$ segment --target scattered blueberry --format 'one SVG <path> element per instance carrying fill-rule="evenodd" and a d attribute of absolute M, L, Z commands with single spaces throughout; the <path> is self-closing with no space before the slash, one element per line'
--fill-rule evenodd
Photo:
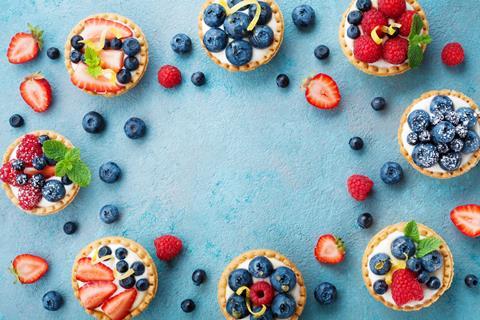
<path fill-rule="evenodd" d="M 279 74 L 276 79 L 277 86 L 281 88 L 285 88 L 289 86 L 290 81 L 288 76 L 285 74 Z"/>
<path fill-rule="evenodd" d="M 410 257 L 407 261 L 407 263 L 406 264 L 408 269 L 416 273 L 421 271 L 422 267 L 422 260 L 414 257 Z"/>
<path fill-rule="evenodd" d="M 121 176 L 121 170 L 117 164 L 113 162 L 108 162 L 103 164 L 102 164 L 100 168 L 99 169 L 99 176 L 102 181 L 108 183 L 113 183 L 119 180 Z"/>
<path fill-rule="evenodd" d="M 137 39 L 133 38 L 128 38 L 123 42 L 122 47 L 123 51 L 129 56 L 134 56 L 140 52 L 141 48 L 140 49 L 140 44 Z"/>
<path fill-rule="evenodd" d="M 403 176 L 403 169 L 398 163 L 389 161 L 391 162 L 386 162 L 382 167 L 380 171 L 380 175 L 383 182 L 387 184 L 396 184 L 400 182 L 402 180 Z"/>
<path fill-rule="evenodd" d="M 384 109 L 385 109 L 386 105 L 386 100 L 382 97 L 375 97 L 371 102 L 371 107 L 376 111 L 380 111 Z"/>
<path fill-rule="evenodd" d="M 121 273 L 124 273 L 128 271 L 129 269 L 129 264 L 125 260 L 121 260 L 116 263 L 116 270 Z"/>
<path fill-rule="evenodd" d="M 64 175 L 61 179 L 62 184 L 63 182 L 63 185 L 71 185 L 73 183 L 66 174 L 65 177 Z"/>
<path fill-rule="evenodd" d="M 358 26 L 354 25 L 350 25 L 347 30 L 347 36 L 352 39 L 357 39 L 361 34 L 361 32 Z"/>
<path fill-rule="evenodd" d="M 267 48 L 273 43 L 274 39 L 274 34 L 272 29 L 268 26 L 262 25 L 257 25 L 253 30 L 249 38 L 250 42 L 251 43 L 253 47 L 261 49 Z"/>
<path fill-rule="evenodd" d="M 423 144 L 423 143 L 415 146 L 412 153 L 412 157 L 415 164 L 422 168 L 429 168 L 433 166 L 438 162 L 439 158 L 439 153 L 435 146 L 431 144 Z"/>
<path fill-rule="evenodd" d="M 357 219 L 357 223 L 361 229 L 367 229 L 371 227 L 373 223 L 373 218 L 371 214 L 369 213 L 364 213 L 360 215 L 359 215 Z"/>
<path fill-rule="evenodd" d="M 236 269 L 230 273 L 228 280 L 229 287 L 234 291 L 235 291 L 241 287 L 244 286 L 250 287 L 253 283 L 253 280 L 251 274 L 245 269 Z"/>
<path fill-rule="evenodd" d="M 257 23 L 257 25 L 265 25 L 270 22 L 270 21 L 272 17 L 272 10 L 269 4 L 263 1 L 258 1 L 261 7 L 261 11 L 259 19 Z M 250 5 L 248 15 L 249 13 L 249 18 L 252 19 L 254 18 L 256 13 L 257 7 L 256 5 Z"/>
<path fill-rule="evenodd" d="M 244 318 L 248 316 L 249 312 L 247 308 L 246 301 L 244 297 L 236 294 L 233 294 L 228 298 L 226 306 L 226 309 L 229 314 L 236 319 L 240 319 Z"/>
<path fill-rule="evenodd" d="M 480 139 L 478 135 L 475 131 L 468 131 L 468 132 L 464 142 L 464 147 L 462 151 L 464 153 L 471 153 L 475 152 L 480 149 Z"/>
<path fill-rule="evenodd" d="M 75 233 L 77 229 L 77 224 L 75 222 L 69 221 L 64 224 L 63 229 L 64 233 L 68 235 Z"/>
<path fill-rule="evenodd" d="M 467 287 L 472 288 L 477 286 L 479 281 L 478 280 L 477 276 L 473 275 L 474 274 L 470 274 L 466 276 L 464 280 Z"/>
<path fill-rule="evenodd" d="M 138 280 L 136 283 L 136 287 L 138 291 L 146 291 L 149 287 L 150 284 L 149 283 L 148 279 L 143 278 L 143 279 Z"/>
<path fill-rule="evenodd" d="M 289 318 L 295 313 L 296 309 L 296 303 L 294 298 L 288 294 L 280 293 L 275 296 L 272 302 L 271 309 L 273 314 L 275 318 L 284 319 Z"/>
<path fill-rule="evenodd" d="M 372 4 L 371 0 L 359 0 L 356 2 L 356 6 L 359 10 L 364 12 L 370 10 L 372 6 Z"/>
<path fill-rule="evenodd" d="M 236 40 L 229 43 L 226 48 L 226 58 L 232 65 L 237 66 L 242 66 L 248 64 L 252 58 L 253 50 L 252 45 L 248 42 L 244 40 Z"/>
<path fill-rule="evenodd" d="M 326 282 L 324 282 L 319 285 L 316 288 L 314 292 L 314 296 L 317 302 L 321 304 L 326 305 L 334 303 L 336 299 L 337 295 L 337 291 L 335 286 L 330 283 Z"/>
<path fill-rule="evenodd" d="M 410 129 L 414 132 L 419 133 L 423 131 L 427 130 L 430 124 L 430 116 L 426 111 L 422 110 L 414 110 L 408 115 L 408 119 L 407 119 Z"/>
<path fill-rule="evenodd" d="M 315 57 L 320 60 L 323 60 L 329 57 L 330 53 L 330 51 L 328 47 L 324 45 L 320 45 L 315 48 L 314 53 Z"/>
<path fill-rule="evenodd" d="M 430 105 L 430 112 L 434 113 L 434 112 L 438 111 L 444 115 L 448 112 L 450 111 L 454 111 L 454 104 L 452 100 L 447 96 L 442 96 L 440 95 L 435 97 L 432 101 Z"/>
<path fill-rule="evenodd" d="M 127 137 L 131 139 L 138 139 L 144 137 L 146 132 L 146 126 L 145 122 L 141 119 L 135 117 L 131 117 L 133 118 L 128 119 L 124 126 L 124 131 Z"/>
<path fill-rule="evenodd" d="M 16 176 L 16 180 L 17 184 L 21 185 L 25 185 L 28 181 L 28 176 L 26 174 L 22 173 L 23 174 L 19 174 Z"/>
<path fill-rule="evenodd" d="M 426 284 L 430 277 L 428 272 L 424 270 L 422 270 L 417 276 L 417 281 L 422 284 Z"/>
<path fill-rule="evenodd" d="M 415 254 L 416 248 L 414 243 L 411 239 L 411 238 L 405 236 L 401 236 L 397 238 L 391 243 L 391 252 L 394 257 L 400 260 L 405 260 L 411 257 Z"/>
<path fill-rule="evenodd" d="M 115 250 L 115 255 L 117 259 L 122 260 L 126 258 L 128 254 L 128 250 L 122 247 L 120 247 Z"/>
<path fill-rule="evenodd" d="M 138 261 L 137 261 L 133 263 L 131 267 L 133 269 L 135 277 L 136 276 L 141 276 L 145 271 L 145 266 L 142 262 Z"/>
<path fill-rule="evenodd" d="M 119 284 L 122 288 L 127 289 L 134 287 L 136 282 L 135 276 L 132 275 L 119 281 Z"/>
<path fill-rule="evenodd" d="M 377 275 L 383 275 L 387 274 L 390 270 L 392 266 L 390 257 L 386 254 L 382 253 L 377 253 L 379 254 L 375 254 L 370 260 L 369 263 L 369 267 L 372 272 Z"/>
<path fill-rule="evenodd" d="M 224 7 L 217 3 L 213 3 L 208 6 L 204 11 L 203 18 L 203 22 L 204 20 L 205 24 L 212 28 L 220 27 L 224 22 L 226 17 L 226 11 Z"/>
<path fill-rule="evenodd" d="M 71 45 L 74 49 L 79 50 L 83 49 L 84 45 L 85 44 L 80 41 L 84 40 L 82 36 L 78 35 L 75 35 L 71 38 L 70 43 Z"/>
<path fill-rule="evenodd" d="M 363 140 L 359 137 L 354 137 L 349 140 L 349 142 L 350 148 L 354 150 L 361 150 L 363 148 L 364 144 Z"/>
<path fill-rule="evenodd" d="M 125 69 L 121 69 L 117 74 L 116 77 L 117 81 L 122 84 L 127 84 L 131 82 L 132 78 L 131 72 L 129 70 Z"/>
<path fill-rule="evenodd" d="M 102 207 L 99 213 L 100 218 L 104 223 L 109 224 L 116 222 L 119 219 L 120 215 L 119 211 L 117 207 L 112 205 L 104 205 L 106 206 Z"/>
<path fill-rule="evenodd" d="M 81 52 L 76 50 L 73 50 L 70 54 L 70 61 L 73 63 L 77 63 L 81 61 L 82 57 L 83 56 Z"/>
<path fill-rule="evenodd" d="M 221 29 L 217 28 L 213 28 L 208 30 L 205 34 L 203 38 L 203 42 L 207 50 L 211 52 L 220 52 L 224 50 L 227 46 L 228 44 L 228 37 L 226 33 Z"/>
<path fill-rule="evenodd" d="M 50 202 L 57 202 L 61 200 L 65 197 L 66 193 L 66 191 L 65 187 L 61 181 L 55 180 L 48 180 L 44 185 L 42 188 L 42 194 L 45 199 Z"/>
<path fill-rule="evenodd" d="M 56 311 L 61 308 L 64 302 L 63 298 L 58 292 L 54 291 L 50 291 L 46 293 L 45 293 L 42 299 L 43 307 L 47 310 L 52 311 Z"/>
<path fill-rule="evenodd" d="M 47 51 L 47 55 L 50 59 L 54 60 L 59 58 L 60 57 L 60 53 L 59 49 L 54 47 L 50 47 Z"/>
<path fill-rule="evenodd" d="M 249 16 L 242 12 L 238 11 L 226 17 L 223 27 L 225 31 L 228 36 L 236 40 L 240 40 L 248 36 L 247 28 L 250 22 Z"/>
<path fill-rule="evenodd" d="M 295 25 L 299 28 L 307 28 L 313 25 L 315 21 L 315 13 L 314 9 L 310 6 L 305 4 L 295 7 L 292 13 L 292 18 Z"/>
<path fill-rule="evenodd" d="M 11 161 L 11 165 L 14 170 L 17 171 L 23 171 L 25 168 L 25 163 L 21 160 L 17 159 L 15 159 Z"/>
<path fill-rule="evenodd" d="M 105 127 L 105 121 L 102 115 L 97 112 L 93 111 L 86 113 L 83 118 L 82 123 L 83 128 L 86 132 L 94 134 L 99 133 L 103 131 Z"/>
<path fill-rule="evenodd" d="M 422 257 L 422 265 L 424 270 L 428 272 L 433 272 L 437 270 L 442 266 L 443 262 L 443 258 L 440 252 L 436 250 Z"/>
<path fill-rule="evenodd" d="M 181 307 L 182 311 L 186 313 L 188 313 L 193 312 L 196 306 L 192 299 L 187 299 L 183 301 L 182 300 Z"/>
<path fill-rule="evenodd" d="M 116 50 L 117 50 L 121 49 L 123 44 L 121 40 L 122 39 L 114 38 L 110 40 L 110 48 Z"/>
<path fill-rule="evenodd" d="M 192 42 L 189 36 L 185 34 L 181 33 L 178 34 L 177 34 L 171 39 L 170 44 L 170 45 L 172 49 L 175 53 L 182 54 L 189 53 L 192 49 Z"/>
<path fill-rule="evenodd" d="M 36 174 L 32 176 L 30 180 L 31 185 L 36 188 L 42 188 L 45 184 L 45 177 L 41 174 Z"/>
<path fill-rule="evenodd" d="M 268 278 L 272 273 L 274 269 L 273 265 L 269 259 L 263 256 L 258 256 L 253 259 L 249 262 L 248 270 L 253 277 L 258 278 Z"/>
<path fill-rule="evenodd" d="M 192 83 L 196 86 L 201 86 L 205 84 L 206 80 L 205 76 L 203 72 L 196 72 L 192 74 L 191 79 Z"/>
<path fill-rule="evenodd" d="M 138 59 L 134 56 L 130 56 L 126 58 L 124 62 L 124 66 L 126 70 L 133 71 L 139 68 L 139 63 Z"/>
<path fill-rule="evenodd" d="M 296 283 L 297 283 L 295 274 L 290 268 L 281 266 L 274 270 L 270 277 L 270 281 L 273 288 L 278 292 L 288 292 L 295 287 Z"/>
<path fill-rule="evenodd" d="M 428 280 L 427 284 L 426 284 L 429 289 L 436 290 L 440 288 L 441 284 L 440 280 L 436 277 L 433 276 Z"/>
<path fill-rule="evenodd" d="M 453 171 L 457 170 L 460 166 L 462 162 L 462 157 L 460 153 L 454 152 L 448 152 L 450 153 L 442 154 L 440 157 L 439 164 L 441 168 L 447 171 Z"/>
<path fill-rule="evenodd" d="M 24 124 L 24 120 L 22 116 L 18 114 L 13 114 L 9 119 L 9 123 L 11 127 L 15 128 L 19 128 L 23 126 Z"/>
<path fill-rule="evenodd" d="M 419 140 L 418 134 L 414 132 L 410 132 L 407 136 L 407 142 L 408 144 L 413 146 L 417 144 Z"/>
<path fill-rule="evenodd" d="M 47 166 L 47 162 L 45 157 L 43 156 L 35 156 L 32 162 L 33 167 L 37 170 L 42 170 Z"/>
<path fill-rule="evenodd" d="M 387 292 L 388 288 L 388 284 L 383 280 L 378 280 L 374 282 L 373 287 L 375 293 L 381 295 L 382 295 Z"/>
<path fill-rule="evenodd" d="M 363 16 L 362 12 L 357 10 L 354 10 L 349 13 L 347 17 L 347 21 L 352 25 L 358 25 L 361 23 Z"/>
<path fill-rule="evenodd" d="M 112 253 L 112 251 L 110 247 L 108 246 L 103 246 L 99 248 L 98 253 L 98 257 L 102 258 L 103 257 L 109 255 L 113 254 Z"/>
<path fill-rule="evenodd" d="M 432 130 L 433 141 L 437 143 L 450 143 L 454 138 L 456 133 L 455 126 L 451 123 L 447 121 L 441 121 L 441 122 L 434 126 Z"/>
<path fill-rule="evenodd" d="M 199 286 L 205 281 L 207 276 L 205 271 L 201 269 L 196 269 L 192 274 L 192 279 L 193 283 L 197 286 Z"/>

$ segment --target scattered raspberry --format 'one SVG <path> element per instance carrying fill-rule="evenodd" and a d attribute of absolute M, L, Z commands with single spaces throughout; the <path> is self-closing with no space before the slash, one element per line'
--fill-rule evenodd
<path fill-rule="evenodd" d="M 396 37 L 386 41 L 383 47 L 383 58 L 388 62 L 392 64 L 403 64 L 407 60 L 409 43 L 406 39 L 400 37 Z"/>
<path fill-rule="evenodd" d="M 270 305 L 272 301 L 274 296 L 274 292 L 272 287 L 268 282 L 262 281 L 261 281 L 254 283 L 250 288 L 250 298 L 254 306 L 260 306 L 264 304 L 266 305 Z"/>
<path fill-rule="evenodd" d="M 172 235 L 166 235 L 158 237 L 154 240 L 154 244 L 156 249 L 156 254 L 159 259 L 165 261 L 169 261 L 176 257 L 181 251 L 183 246 L 182 241 L 178 238 Z"/>
<path fill-rule="evenodd" d="M 379 11 L 381 11 L 386 17 L 390 18 L 395 19 L 401 16 L 406 10 L 406 1 L 404 0 L 379 0 L 378 5 Z"/>
<path fill-rule="evenodd" d="M 164 65 L 159 69 L 158 74 L 158 80 L 161 85 L 166 88 L 172 88 L 180 84 L 182 80 L 181 72 L 180 71 L 177 67 L 169 65 Z"/>
<path fill-rule="evenodd" d="M 465 55 L 464 52 L 463 48 L 461 44 L 456 42 L 454 43 L 450 43 L 445 46 L 442 51 L 441 56 L 443 63 L 449 66 L 455 66 L 460 64 L 464 62 Z"/>
<path fill-rule="evenodd" d="M 37 156 L 41 156 L 43 153 L 42 146 L 38 140 L 36 136 L 28 134 L 23 137 L 23 138 L 17 150 L 16 155 L 17 159 L 24 161 L 27 166 L 31 166 L 33 159 Z"/>
<path fill-rule="evenodd" d="M 413 18 L 416 12 L 412 10 L 406 10 L 400 17 L 397 21 L 397 23 L 401 24 L 400 31 L 400 35 L 407 37 L 409 36 L 411 29 Z"/>
<path fill-rule="evenodd" d="M 3 182 L 8 184 L 10 185 L 17 186 L 16 177 L 16 175 L 20 172 L 15 171 L 13 168 L 11 163 L 13 160 L 9 162 L 4 164 L 0 169 L 0 178 Z"/>
<path fill-rule="evenodd" d="M 382 45 L 377 45 L 369 35 L 363 35 L 354 40 L 354 54 L 355 58 L 363 62 L 369 63 L 373 63 L 379 60 L 382 56 Z"/>
<path fill-rule="evenodd" d="M 364 13 L 361 24 L 361 27 L 364 33 L 362 34 L 370 36 L 373 29 L 378 26 L 384 26 L 388 25 L 388 21 L 386 17 L 379 11 L 373 8 L 365 13 Z M 377 34 L 381 39 L 384 35 L 385 34 L 383 32 L 377 30 Z"/>
<path fill-rule="evenodd" d="M 348 178 L 347 183 L 348 190 L 351 195 L 355 200 L 359 201 L 363 201 L 367 198 L 369 193 L 373 187 L 374 183 L 369 177 L 360 175 L 353 175 Z"/>
<path fill-rule="evenodd" d="M 393 273 L 392 278 L 391 290 L 392 292 L 392 297 L 395 303 L 399 306 L 404 305 L 412 301 L 421 301 L 424 297 L 423 290 L 419 282 L 417 281 L 415 273 L 407 269 L 399 269 Z"/>
<path fill-rule="evenodd" d="M 42 198 L 42 194 L 41 190 L 34 187 L 29 183 L 28 183 L 21 187 L 20 188 L 18 194 L 19 206 L 25 210 L 31 210 L 37 207 L 37 206 L 40 202 Z"/>

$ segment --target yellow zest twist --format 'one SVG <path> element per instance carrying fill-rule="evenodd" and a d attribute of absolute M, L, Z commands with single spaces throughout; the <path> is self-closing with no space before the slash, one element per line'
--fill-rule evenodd
<path fill-rule="evenodd" d="M 371 37 L 376 44 L 378 45 L 382 44 L 382 39 L 378 36 L 377 31 L 380 27 L 381 26 L 376 26 L 371 32 Z"/>
<path fill-rule="evenodd" d="M 257 24 L 260 17 L 261 11 L 261 7 L 258 1 L 259 0 L 245 0 L 240 2 L 231 8 L 228 5 L 227 0 L 219 0 L 219 4 L 225 9 L 227 16 L 231 15 L 232 14 L 249 5 L 254 5 L 256 6 L 256 10 L 255 15 L 251 22 L 250 23 L 247 28 L 248 31 L 252 31 L 255 27 Z"/>
<path fill-rule="evenodd" d="M 248 310 L 254 317 L 255 318 L 259 318 L 266 312 L 267 308 L 265 305 L 262 305 L 262 309 L 258 312 L 254 312 L 251 308 L 250 301 L 250 290 L 248 287 L 244 286 L 243 286 L 238 289 L 237 288 L 236 294 L 238 295 L 242 295 L 245 291 L 246 293 L 246 305 Z"/>
<path fill-rule="evenodd" d="M 114 275 L 115 279 L 119 280 L 119 281 L 127 278 L 133 274 L 134 274 L 134 270 L 132 269 L 130 269 L 126 272 L 122 274 L 120 273 L 115 269 L 114 270 Z"/>
<path fill-rule="evenodd" d="M 396 259 L 392 262 L 392 266 L 385 278 L 385 282 L 390 286 L 392 282 L 393 273 L 398 270 L 402 269 L 406 269 L 406 260 L 396 260 Z"/>

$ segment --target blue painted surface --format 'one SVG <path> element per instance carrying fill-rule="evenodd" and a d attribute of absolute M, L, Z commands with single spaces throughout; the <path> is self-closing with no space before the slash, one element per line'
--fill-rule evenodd
<path fill-rule="evenodd" d="M 71 85 L 62 60 L 50 61 L 44 52 L 36 62 L 18 66 L 10 65 L 2 52 L 0 66 L 2 99 L 0 149 L 4 150 L 15 138 L 34 129 L 53 129 L 67 136 L 79 147 L 94 173 L 93 185 L 82 191 L 71 206 L 56 216 L 40 218 L 23 214 L 2 195 L 0 199 L 2 230 L 0 252 L 0 319 L 89 319 L 73 295 L 70 284 L 70 271 L 75 256 L 81 248 L 94 239 L 110 235 L 123 235 L 138 241 L 154 255 L 153 238 L 164 233 L 175 233 L 183 239 L 186 247 L 181 257 L 168 265 L 156 260 L 159 271 L 159 292 L 147 311 L 137 319 L 222 319 L 216 301 L 216 283 L 225 265 L 235 256 L 246 250 L 265 247 L 280 251 L 297 263 L 305 278 L 309 296 L 303 319 L 472 319 L 480 310 L 479 291 L 466 288 L 462 280 L 467 273 L 480 273 L 479 241 L 462 236 L 451 224 L 447 214 L 455 205 L 479 201 L 480 172 L 477 168 L 465 176 L 451 181 L 434 180 L 423 176 L 408 166 L 399 152 L 396 140 L 398 123 L 404 108 L 424 91 L 447 88 L 457 89 L 478 100 L 480 96 L 476 88 L 479 80 L 477 0 L 421 0 L 428 16 L 434 41 L 421 68 L 401 76 L 385 79 L 364 75 L 347 62 L 338 45 L 337 30 L 341 15 L 350 1 L 279 1 L 286 19 L 285 41 L 279 54 L 268 66 L 246 74 L 231 74 L 218 67 L 205 56 L 197 37 L 197 15 L 203 1 L 70 1 L 54 0 L 13 2 L 2 0 L 0 46 L 5 53 L 11 35 L 26 28 L 27 22 L 40 25 L 46 32 L 44 45 L 62 47 L 70 30 L 82 17 L 99 12 L 113 11 L 130 17 L 142 27 L 150 44 L 150 65 L 145 77 L 138 87 L 124 96 L 110 100 L 89 96 Z M 456 277 L 450 290 L 432 307 L 414 314 L 404 314 L 389 310 L 369 296 L 360 275 L 360 262 L 364 248 L 371 237 L 386 225 L 410 219 L 425 223 L 440 232 L 454 253 Z M 342 91 L 342 104 L 336 111 L 318 111 L 307 104 L 299 87 L 305 76 L 324 71 L 336 79 Z M 23 77 L 40 69 L 54 87 L 54 104 L 46 114 L 33 114 L 20 98 L 18 87 Z M 25 252 L 39 254 L 50 262 L 50 270 L 44 279 L 30 286 L 12 285 L 13 277 L 6 271 L 13 256 Z M 320 266 L 312 255 L 318 234 L 333 233 L 345 239 L 348 252 L 345 262 L 336 266 Z M 375 182 L 375 193 L 364 203 L 356 203 L 346 194 L 346 178 L 353 173 L 368 174 Z M 453 40 L 462 41 L 468 56 L 468 62 L 460 68 L 448 69 L 440 63 L 440 51 L 444 44 Z M 317 12 L 317 25 L 309 33 L 296 30 L 289 17 L 293 7 L 303 2 L 312 4 Z M 177 65 L 183 71 L 184 83 L 177 90 L 164 90 L 156 82 L 156 70 L 166 63 Z M 401 162 L 406 178 L 399 186 L 385 186 L 379 178 L 380 166 L 388 160 Z M 340 297 L 335 305 L 328 307 L 319 306 L 313 298 L 313 288 L 324 280 L 337 285 Z M 98 136 L 86 134 L 81 127 L 82 116 L 91 109 L 101 112 L 109 122 L 106 131 Z M 128 140 L 123 132 L 123 124 L 131 115 L 145 118 L 149 134 L 141 141 Z M 117 161 L 125 173 L 120 183 L 109 185 L 101 182 L 96 174 L 99 166 L 109 160 Z M 183 31 L 194 39 L 193 54 L 183 57 L 175 55 L 168 46 L 171 36 Z M 42 309 L 41 297 L 47 290 L 57 290 L 65 296 L 65 306 L 56 313 Z M 113 225 L 100 224 L 97 211 L 108 202 L 118 205 L 122 213 L 121 221 Z M 356 226 L 356 217 L 367 210 L 375 217 L 375 226 L 365 232 Z M 196 267 L 206 268 L 209 276 L 208 284 L 196 288 L 189 278 Z M 317 44 L 327 44 L 333 52 L 327 62 L 314 59 L 313 50 Z M 368 104 L 377 94 L 386 97 L 390 106 L 383 112 L 374 112 Z M 188 78 L 197 70 L 205 72 L 208 84 L 202 88 L 193 87 Z M 22 114 L 27 122 L 24 128 L 13 129 L 8 126 L 8 117 L 14 112 Z M 367 145 L 361 153 L 350 150 L 347 140 L 355 135 L 363 137 Z M 275 78 L 278 73 L 288 73 L 292 85 L 286 91 L 276 87 Z M 79 221 L 79 231 L 73 236 L 63 235 L 62 226 L 68 220 Z M 180 302 L 186 298 L 195 299 L 198 308 L 191 314 L 181 313 Z"/>

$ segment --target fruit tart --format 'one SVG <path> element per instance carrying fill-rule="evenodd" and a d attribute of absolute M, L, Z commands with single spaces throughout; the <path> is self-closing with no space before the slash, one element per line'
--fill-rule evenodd
<path fill-rule="evenodd" d="M 148 45 L 145 37 L 141 29 L 129 19 L 119 15 L 110 13 L 103 13 L 90 16 L 81 21 L 73 28 L 68 37 L 65 47 L 65 63 L 73 84 L 89 94 L 111 97 L 121 95 L 136 86 L 143 76 L 146 70 L 148 62 Z"/>
<path fill-rule="evenodd" d="M 73 146 L 71 142 L 64 137 L 52 131 L 36 131 L 18 138 L 8 148 L 3 159 L 3 165 L 0 171 L 0 177 L 7 195 L 14 204 L 25 212 L 31 214 L 43 216 L 52 214 L 64 209 L 74 200 L 81 187 L 86 187 L 90 183 L 91 175 L 89 168 L 80 158 L 80 151 Z"/>
<path fill-rule="evenodd" d="M 221 310 L 226 319 L 230 320 L 237 319 L 288 319 L 292 320 L 299 319 L 306 302 L 306 290 L 302 275 L 295 265 L 285 257 L 277 252 L 269 250 L 253 250 L 242 254 L 233 260 L 225 269 L 218 284 L 218 301 Z"/>
<path fill-rule="evenodd" d="M 209 57 L 217 64 L 229 71 L 251 71 L 271 61 L 279 50 L 283 40 L 284 30 L 284 23 L 283 16 L 278 5 L 272 0 L 259 1 L 255 0 L 207 0 L 203 6 L 199 16 L 199 34 L 201 43 Z"/>
<path fill-rule="evenodd" d="M 432 41 L 428 34 L 429 28 L 425 13 L 416 0 L 353 0 L 343 16 L 339 31 L 339 39 L 342 50 L 348 59 L 355 67 L 368 74 L 379 76 L 391 76 L 401 74 L 412 68 L 418 67 L 423 62 L 423 55 L 427 45 Z"/>
<path fill-rule="evenodd" d="M 449 248 L 443 239 L 431 229 L 414 221 L 406 223 L 400 223 L 386 227 L 372 238 L 365 251 L 362 261 L 362 274 L 366 287 L 372 296 L 389 308 L 400 311 L 415 311 L 429 306 L 436 302 L 451 285 L 454 274 L 454 264 L 452 255 Z"/>
<path fill-rule="evenodd" d="M 106 237 L 95 241 L 83 248 L 75 260 L 72 271 L 72 284 L 75 296 L 88 313 L 98 319 L 120 320 L 133 318 L 146 309 L 156 294 L 158 282 L 157 269 L 151 257 L 143 247 L 134 241 L 121 237 Z"/>
<path fill-rule="evenodd" d="M 398 133 L 398 139 L 401 152 L 410 164 L 424 175 L 436 178 L 445 179 L 460 176 L 476 166 L 480 159 L 480 125 L 477 120 L 480 116 L 478 107 L 472 99 L 459 92 L 451 90 L 440 90 L 425 93 L 408 107 L 402 116 Z"/>

